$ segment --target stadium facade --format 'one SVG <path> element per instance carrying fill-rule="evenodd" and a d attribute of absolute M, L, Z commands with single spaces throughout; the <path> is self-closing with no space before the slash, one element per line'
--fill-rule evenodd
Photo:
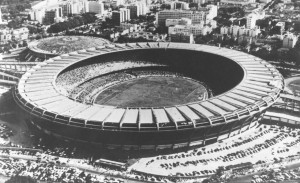
<path fill-rule="evenodd" d="M 135 149 L 160 149 L 186 147 L 210 144 L 230 137 L 256 127 L 261 115 L 278 99 L 284 85 L 282 76 L 273 66 L 265 61 L 251 55 L 230 49 L 201 45 L 170 43 L 128 43 L 103 46 L 73 52 L 52 58 L 34 67 L 22 76 L 14 92 L 14 99 L 26 114 L 26 120 L 46 133 L 56 136 L 79 141 L 102 145 L 108 148 L 121 148 L 126 150 Z M 56 80 L 59 75 L 69 69 L 81 67 L 92 63 L 109 61 L 110 62 L 123 60 L 146 61 L 167 64 L 178 72 L 186 72 L 191 78 L 203 81 L 211 88 L 215 96 L 206 100 L 174 106 L 150 107 L 122 107 L 91 104 L 75 101 L 60 92 L 56 85 Z"/>

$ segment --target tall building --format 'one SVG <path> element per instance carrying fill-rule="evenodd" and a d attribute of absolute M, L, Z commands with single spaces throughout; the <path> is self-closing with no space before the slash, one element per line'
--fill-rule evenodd
<path fill-rule="evenodd" d="M 146 15 L 144 14 L 148 13 L 149 10 L 146 4 L 147 3 L 141 2 L 136 3 L 139 5 L 140 15 Z"/>
<path fill-rule="evenodd" d="M 261 12 L 254 12 L 248 15 L 246 21 L 246 28 L 252 29 L 255 28 L 256 24 L 256 21 L 260 19 L 263 19 L 265 16 L 265 12 L 263 11 Z"/>
<path fill-rule="evenodd" d="M 130 18 L 136 18 L 140 15 L 145 15 L 148 11 L 148 9 L 145 3 L 143 2 L 136 2 L 133 4 L 131 4 L 125 7 L 130 10 Z"/>
<path fill-rule="evenodd" d="M 256 26 L 257 16 L 255 14 L 249 14 L 251 15 L 247 16 L 246 23 L 246 27 L 252 29 L 250 28 L 254 28 Z"/>
<path fill-rule="evenodd" d="M 61 2 L 59 6 L 62 8 L 63 16 L 66 16 L 74 14 L 79 14 L 89 12 L 89 2 L 86 0 L 69 0 Z"/>
<path fill-rule="evenodd" d="M 90 12 L 89 5 L 89 1 L 88 0 L 84 0 L 83 3 L 83 13 L 87 13 Z M 103 7 L 104 9 L 104 4 Z"/>
<path fill-rule="evenodd" d="M 92 12 L 98 14 L 103 14 L 104 12 L 104 4 L 100 1 L 88 1 L 89 11 L 90 12 Z"/>
<path fill-rule="evenodd" d="M 1 7 L 0 10 L 0 24 L 2 21 L 2 16 Z"/>
<path fill-rule="evenodd" d="M 170 7 L 171 5 L 171 10 L 177 10 L 175 9 L 184 10 L 188 10 L 189 8 L 189 3 L 184 2 L 180 1 L 173 1 L 172 3 L 171 1 Z"/>
<path fill-rule="evenodd" d="M 239 31 L 240 27 L 236 25 L 232 26 L 229 28 L 229 34 L 231 34 L 236 37 L 239 36 Z"/>
<path fill-rule="evenodd" d="M 47 1 L 43 1 L 36 3 L 31 6 L 31 9 L 29 13 L 30 19 L 33 20 L 37 21 L 41 23 L 43 23 L 43 22 L 45 15 L 46 8 L 48 5 L 47 6 Z"/>
<path fill-rule="evenodd" d="M 213 18 L 217 16 L 217 6 L 211 5 L 205 8 L 201 8 L 199 11 L 181 10 L 166 10 L 158 12 L 156 15 L 157 24 L 160 26 L 165 26 L 165 23 L 166 19 L 172 19 L 189 18 L 192 20 L 192 24 L 199 24 L 204 21 L 208 20 L 212 20 Z"/>
<path fill-rule="evenodd" d="M 46 10 L 45 13 L 45 17 L 43 22 L 46 24 L 52 24 L 54 23 L 56 18 L 61 18 L 63 16 L 62 9 L 63 8 L 59 7 L 54 9 L 48 10 Z"/>
<path fill-rule="evenodd" d="M 118 11 L 113 11 L 112 14 L 112 20 L 115 25 L 119 26 L 120 24 L 120 23 L 130 20 L 130 10 L 125 8 L 120 8 L 120 10 Z"/>
<path fill-rule="evenodd" d="M 206 20 L 206 21 L 211 20 L 217 16 L 218 8 L 217 6 L 213 5 L 208 5 L 201 11 L 205 12 Z"/>
<path fill-rule="evenodd" d="M 226 26 L 222 26 L 220 29 L 220 34 L 223 34 L 221 35 L 225 34 L 229 34 L 229 28 Z"/>
<path fill-rule="evenodd" d="M 140 7 L 136 4 L 132 4 L 125 7 L 130 10 L 130 18 L 135 18 L 139 17 L 140 13 L 140 9 L 139 11 Z"/>
<path fill-rule="evenodd" d="M 54 20 L 56 16 L 56 10 L 48 10 L 44 12 L 46 13 L 45 14 L 44 23 L 47 24 L 53 24 L 54 22 Z"/>

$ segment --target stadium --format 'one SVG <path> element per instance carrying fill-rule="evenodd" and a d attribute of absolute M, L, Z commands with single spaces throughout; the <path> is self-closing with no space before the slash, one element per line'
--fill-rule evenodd
<path fill-rule="evenodd" d="M 67 53 L 78 50 L 94 47 L 105 45 L 111 43 L 108 40 L 100 38 L 84 36 L 58 36 L 54 37 L 50 37 L 37 40 L 30 42 L 28 46 L 25 50 L 21 52 L 19 56 L 21 60 L 25 60 L 28 62 L 44 61 L 45 60 L 62 54 Z"/>
<path fill-rule="evenodd" d="M 92 144 L 99 144 L 110 149 L 121 148 L 125 150 L 152 149 L 165 149 L 207 145 L 230 137 L 256 127 L 261 115 L 277 100 L 284 87 L 283 79 L 280 73 L 270 64 L 263 60 L 248 54 L 228 49 L 202 45 L 171 43 L 128 43 L 126 44 L 115 44 L 91 48 L 57 56 L 35 66 L 23 75 L 14 91 L 14 99 L 23 110 L 27 121 L 46 133 L 55 136 Z"/>

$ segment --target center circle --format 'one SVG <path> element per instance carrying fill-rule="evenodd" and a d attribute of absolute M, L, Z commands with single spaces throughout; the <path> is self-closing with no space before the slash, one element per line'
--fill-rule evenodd
<path fill-rule="evenodd" d="M 173 77 L 161 76 L 157 77 L 151 76 L 149 77 L 139 78 L 123 82 L 117 84 L 107 88 L 98 94 L 94 102 L 96 104 L 105 105 L 109 105 L 123 107 L 154 107 L 165 106 L 178 105 L 207 99 L 209 95 L 207 90 L 205 86 L 201 83 L 192 79 L 180 77 Z"/>

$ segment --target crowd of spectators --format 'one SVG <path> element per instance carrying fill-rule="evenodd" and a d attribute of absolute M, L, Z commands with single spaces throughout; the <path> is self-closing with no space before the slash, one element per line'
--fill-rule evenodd
<path fill-rule="evenodd" d="M 131 71 L 132 74 L 138 78 L 153 76 L 157 76 L 172 77 L 184 77 L 184 75 L 180 73 L 168 71 L 156 70 L 140 70 L 134 71 L 135 70 Z"/>
<path fill-rule="evenodd" d="M 94 64 L 86 65 L 81 67 L 77 67 L 70 70 L 64 72 L 59 75 L 56 80 L 56 85 L 60 91 L 62 93 L 67 96 L 74 88 L 89 80 L 90 79 L 109 73 L 117 71 L 125 70 L 126 69 L 142 67 L 159 66 L 164 66 L 161 64 L 157 64 L 148 62 L 136 61 L 117 61 L 113 62 L 103 62 Z"/>
<path fill-rule="evenodd" d="M 103 89 L 118 83 L 126 81 L 133 79 L 136 79 L 146 77 L 155 77 L 157 76 L 162 77 L 160 76 L 167 77 L 184 77 L 182 74 L 174 72 L 161 70 L 124 70 L 126 71 L 111 73 L 113 74 L 104 75 L 94 78 L 83 83 L 76 87 L 70 92 L 69 97 L 77 101 L 79 101 L 85 103 L 93 103 L 94 100 L 96 95 Z"/>
<path fill-rule="evenodd" d="M 121 73 L 115 73 L 99 77 L 91 80 L 81 85 L 81 88 L 84 88 L 80 93 L 75 99 L 76 100 L 87 103 L 93 103 L 94 96 L 100 91 L 104 88 L 119 82 L 123 82 L 134 78 L 133 76 L 124 72 L 119 72 Z"/>

